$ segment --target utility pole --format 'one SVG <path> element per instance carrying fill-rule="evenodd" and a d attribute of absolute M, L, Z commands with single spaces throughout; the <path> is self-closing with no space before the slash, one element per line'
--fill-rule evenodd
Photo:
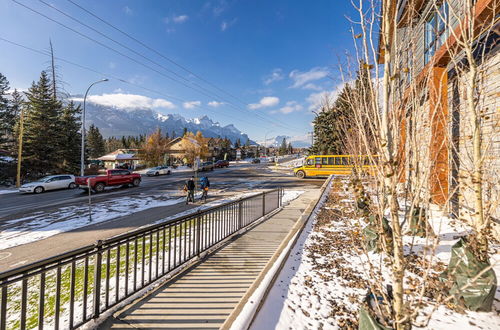
<path fill-rule="evenodd" d="M 20 188 L 21 182 L 21 173 L 22 153 L 23 146 L 24 116 L 24 107 L 21 107 L 20 118 L 20 124 L 19 128 L 20 128 L 19 134 L 18 149 L 17 172 L 16 179 L 16 187 Z"/>
<path fill-rule="evenodd" d="M 51 62 L 52 80 L 53 98 L 55 100 L 57 99 L 56 82 L 56 74 L 54 58 L 54 53 L 52 43 L 50 39 L 49 40 L 51 56 Z"/>

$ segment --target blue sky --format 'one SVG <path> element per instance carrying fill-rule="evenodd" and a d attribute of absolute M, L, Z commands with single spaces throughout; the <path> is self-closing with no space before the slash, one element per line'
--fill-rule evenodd
<path fill-rule="evenodd" d="M 339 58 L 352 48 L 350 25 L 345 16 L 356 17 L 349 1 L 335 0 L 294 1 L 288 0 L 234 0 L 193 1 L 95 0 L 15 0 L 96 40 L 125 54 L 128 58 L 114 52 L 32 12 L 10 0 L 0 0 L 0 37 L 43 52 L 48 50 L 50 38 L 54 46 L 56 57 L 93 69 L 99 74 L 58 60 L 57 64 L 66 91 L 72 94 L 82 94 L 90 83 L 108 75 L 111 81 L 94 86 L 91 92 L 96 100 L 121 105 L 129 103 L 152 108 L 162 113 L 178 113 L 188 118 L 206 115 L 223 125 L 232 123 L 255 140 L 263 140 L 264 136 L 286 135 L 304 138 L 311 129 L 312 111 L 323 93 L 334 92 L 341 81 L 338 71 Z M 26 89 L 49 64 L 48 57 L 19 47 L 0 40 L 0 72 L 6 75 L 12 87 Z M 147 49 L 75 6 L 72 1 L 136 38 L 156 51 Z M 126 49 L 92 30 L 72 20 L 48 5 L 52 6 L 77 19 L 136 52 Z M 183 70 L 172 61 L 189 70 Z"/>

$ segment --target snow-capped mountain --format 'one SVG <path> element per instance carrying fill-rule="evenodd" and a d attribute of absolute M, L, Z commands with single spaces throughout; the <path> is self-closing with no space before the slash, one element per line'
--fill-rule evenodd
<path fill-rule="evenodd" d="M 185 127 L 191 132 L 201 131 L 205 137 L 226 137 L 234 143 L 238 138 L 243 144 L 248 140 L 248 135 L 244 134 L 232 124 L 222 126 L 217 122 L 212 121 L 209 117 L 203 116 L 199 118 L 187 119 L 178 114 L 163 114 L 151 109 L 130 109 L 124 110 L 119 108 L 100 105 L 88 102 L 86 106 L 86 126 L 93 124 L 98 127 L 104 137 L 148 134 L 159 128 L 165 133 L 171 135 L 174 131 L 176 136 L 182 136 Z M 250 143 L 254 144 L 254 142 L 250 140 Z"/>
<path fill-rule="evenodd" d="M 311 145 L 310 137 L 306 135 L 304 136 L 292 136 L 294 137 L 281 135 L 273 138 L 268 138 L 265 144 L 264 141 L 259 141 L 260 146 L 261 145 L 265 145 L 268 147 L 280 147 L 282 143 L 283 139 L 285 139 L 287 144 L 291 142 L 293 147 L 296 148 L 303 148 L 310 147 Z"/>

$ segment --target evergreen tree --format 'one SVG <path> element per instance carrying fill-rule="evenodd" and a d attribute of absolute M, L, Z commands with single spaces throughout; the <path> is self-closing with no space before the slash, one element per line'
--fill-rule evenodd
<path fill-rule="evenodd" d="M 27 172 L 34 177 L 51 173 L 55 173 L 61 160 L 61 152 L 60 148 L 62 140 L 62 136 L 60 128 L 59 121 L 61 110 L 61 103 L 53 98 L 50 81 L 45 71 L 42 71 L 38 83 L 33 82 L 26 95 L 28 100 L 27 101 L 26 117 L 24 125 L 24 141 L 23 145 L 24 162 Z"/>
<path fill-rule="evenodd" d="M 81 124 L 80 119 L 80 112 L 81 114 L 80 106 L 75 107 L 74 103 L 72 101 L 63 108 L 59 123 L 62 129 L 62 136 L 60 148 L 61 154 L 61 159 L 60 168 L 62 172 L 69 173 L 78 173 L 80 166 L 81 144 L 81 139 L 80 128 Z"/>
<path fill-rule="evenodd" d="M 235 143 L 235 145 L 234 145 L 236 149 L 240 148 L 241 146 L 241 140 L 238 138 Z"/>
<path fill-rule="evenodd" d="M 288 147 L 288 154 L 291 154 L 289 155 L 293 154 L 293 147 L 291 143 L 292 142 L 289 142 Z"/>
<path fill-rule="evenodd" d="M 16 117 L 13 111 L 8 98 L 7 97 L 9 88 L 9 83 L 7 79 L 4 75 L 0 73 L 0 148 L 8 149 L 10 147 L 8 145 L 13 142 L 13 134 Z"/>
<path fill-rule="evenodd" d="M 91 124 L 88 130 L 86 137 L 86 144 L 88 152 L 90 158 L 97 158 L 103 156 L 106 152 L 106 147 L 105 142 L 98 128 L 93 124 Z"/>
<path fill-rule="evenodd" d="M 13 132 L 13 142 L 10 150 L 12 155 L 16 155 L 17 159 L 18 150 L 19 134 L 20 116 L 22 109 L 25 105 L 23 103 L 23 98 L 21 94 L 15 89 L 11 96 L 12 98 L 10 104 L 11 110 L 15 118 L 15 122 Z"/>
<path fill-rule="evenodd" d="M 122 149 L 123 147 L 123 146 L 120 140 L 119 140 L 115 137 L 109 137 L 105 143 L 105 153 L 109 153 L 114 151 L 118 149 Z"/>
<path fill-rule="evenodd" d="M 188 132 L 188 129 L 185 127 L 184 126 L 183 133 L 182 137 L 185 137 Z"/>
<path fill-rule="evenodd" d="M 354 92 L 349 85 L 346 84 L 333 104 L 326 103 L 317 117 L 313 120 L 314 130 L 314 143 L 311 149 L 311 153 L 316 154 L 341 154 L 345 153 L 345 136 L 347 129 L 346 125 L 349 121 L 345 119 L 352 115 L 352 111 L 351 106 L 347 100 Z"/>
<path fill-rule="evenodd" d="M 283 138 L 281 145 L 279 149 L 279 154 L 281 155 L 285 155 L 287 152 L 287 143 L 285 138 Z"/>
<path fill-rule="evenodd" d="M 126 149 L 129 148 L 129 145 L 125 136 L 122 136 L 121 138 L 121 142 L 122 148 Z"/>

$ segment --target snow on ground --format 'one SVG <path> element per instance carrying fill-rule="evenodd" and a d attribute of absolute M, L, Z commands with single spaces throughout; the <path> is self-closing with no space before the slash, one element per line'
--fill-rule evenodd
<path fill-rule="evenodd" d="M 64 232 L 76 229 L 82 227 L 107 221 L 117 217 L 123 216 L 151 208 L 172 205 L 185 201 L 185 197 L 174 197 L 169 194 L 148 195 L 142 194 L 136 197 L 125 197 L 118 199 L 92 204 L 92 220 L 89 219 L 89 212 L 86 204 L 73 205 L 59 208 L 51 213 L 39 212 L 17 219 L 4 221 L 0 226 L 0 250 L 40 240 Z"/>
<path fill-rule="evenodd" d="M 87 203 L 59 208 L 51 213 L 35 212 L 27 216 L 17 219 L 4 221 L 0 226 L 0 250 L 5 249 L 51 237 L 60 233 L 103 222 L 119 217 L 142 211 L 147 209 L 172 205 L 185 202 L 185 197 L 166 193 L 153 195 L 142 194 L 136 197 L 125 197 L 115 200 L 100 202 L 92 204 L 92 217 L 90 221 Z M 219 199 L 155 222 L 158 223 L 194 212 L 260 193 L 252 192 Z M 286 203 L 298 197 L 304 191 L 290 191 L 286 190 L 282 200 Z M 210 196 L 220 192 L 212 190 Z M 201 197 L 201 192 L 194 197 L 197 198 Z"/>
<path fill-rule="evenodd" d="M 368 291 L 369 283 L 375 278 L 384 286 L 390 283 L 390 270 L 383 260 L 385 255 L 372 252 L 366 254 L 362 252 L 363 246 L 361 231 L 365 224 L 363 220 L 357 218 L 352 200 L 346 191 L 345 181 L 342 186 L 336 188 L 337 193 L 332 192 L 320 212 L 316 213 L 303 231 L 277 279 L 271 288 L 265 302 L 250 329 L 325 329 L 358 328 L 358 310 Z M 446 306 L 440 306 L 432 315 L 430 322 L 419 329 L 500 329 L 500 289 L 497 288 L 493 312 L 466 312 L 461 314 L 450 309 Z M 427 281 L 437 281 L 438 276 L 445 268 L 449 260 L 451 247 L 458 239 L 470 230 L 458 220 L 449 219 L 436 209 L 431 211 L 431 224 L 439 239 L 435 259 L 432 264 Z M 407 277 L 421 282 L 422 278 L 419 274 L 425 269 L 420 266 L 426 262 L 421 256 L 429 242 L 424 238 L 418 238 L 411 244 L 411 237 L 407 236 L 405 240 L 405 253 L 409 253 L 411 248 L 416 254 L 412 255 L 414 261 L 406 272 Z M 498 254 L 498 245 L 493 245 L 490 260 L 499 279 L 500 277 L 500 254 Z M 435 295 L 431 291 L 423 298 L 427 305 L 420 314 L 429 314 L 433 307 L 429 299 Z M 377 267 L 370 268 L 369 263 Z"/>
<path fill-rule="evenodd" d="M 299 196 L 305 192 L 305 191 L 287 190 L 285 190 L 284 193 L 282 200 L 284 206 L 290 202 L 295 199 Z"/>
<path fill-rule="evenodd" d="M 187 166 L 179 166 L 175 169 L 171 167 L 170 169 L 171 173 L 184 172 L 194 171 L 193 170 L 193 169 Z M 147 168 L 142 170 L 136 171 L 133 172 L 144 175 L 150 170 L 153 168 Z"/>
<path fill-rule="evenodd" d="M 280 163 L 279 162 L 278 167 L 287 168 L 292 168 L 300 166 L 302 166 L 304 161 L 305 157 L 301 157 L 301 158 L 294 159 L 283 163 Z"/>
<path fill-rule="evenodd" d="M 16 189 L 0 189 L 0 195 L 5 194 L 15 193 L 19 191 Z"/>

